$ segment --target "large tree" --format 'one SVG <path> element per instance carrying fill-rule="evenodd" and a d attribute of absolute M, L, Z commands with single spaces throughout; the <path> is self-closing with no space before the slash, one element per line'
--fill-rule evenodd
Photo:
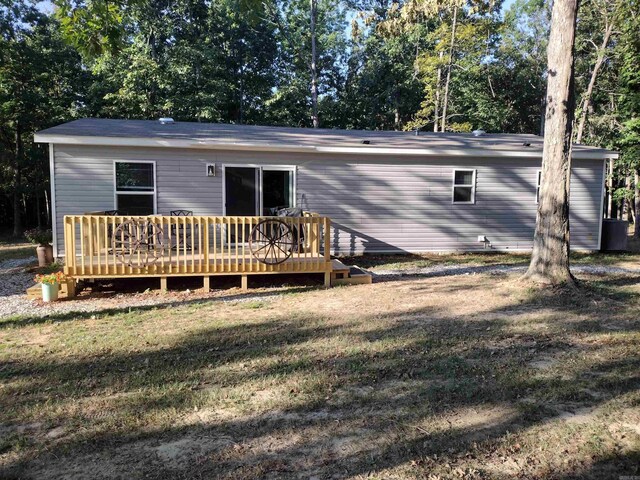
<path fill-rule="evenodd" d="M 535 229 L 532 258 L 526 277 L 538 282 L 553 284 L 574 283 L 569 266 L 570 239 L 569 216 L 569 198 L 570 186 L 572 125 L 574 114 L 574 47 L 578 6 L 579 0 L 555 0 L 552 11 L 551 28 L 548 49 L 548 71 L 544 140 L 542 167 L 542 182 Z"/>
<path fill-rule="evenodd" d="M 12 208 L 13 235 L 17 236 L 22 234 L 24 220 L 37 224 L 42 224 L 48 202 L 48 159 L 45 148 L 32 142 L 34 132 L 47 127 L 73 118 L 82 107 L 80 90 L 84 74 L 81 69 L 78 55 L 62 41 L 58 33 L 58 26 L 54 20 L 38 11 L 31 3 L 24 1 L 2 2 L 0 4 L 0 191 L 9 197 Z M 31 219 L 25 219 L 27 211 L 32 212 Z"/>

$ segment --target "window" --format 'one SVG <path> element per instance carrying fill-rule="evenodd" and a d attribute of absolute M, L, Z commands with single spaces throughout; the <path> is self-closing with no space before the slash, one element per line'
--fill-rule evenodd
<path fill-rule="evenodd" d="M 536 191 L 536 195 L 535 200 L 537 205 L 539 202 L 540 195 L 541 179 L 542 174 L 541 170 L 538 170 L 537 173 Z"/>
<path fill-rule="evenodd" d="M 292 193 L 293 179 L 293 171 L 289 170 L 270 169 L 264 168 L 262 172 L 262 201 L 263 215 L 276 215 L 278 210 L 284 208 L 289 208 L 293 206 L 293 197 Z"/>
<path fill-rule="evenodd" d="M 155 162 L 131 162 L 117 161 L 114 168 L 115 172 L 115 207 L 120 215 L 150 215 L 155 213 Z"/>
<path fill-rule="evenodd" d="M 453 197 L 453 203 L 475 203 L 475 178 L 476 170 L 454 170 Z"/>
<path fill-rule="evenodd" d="M 285 166 L 224 165 L 222 169 L 223 183 L 223 211 L 225 215 L 264 215 L 268 216 L 275 215 L 277 211 L 283 208 L 295 207 L 295 194 L 296 174 L 295 167 Z"/>

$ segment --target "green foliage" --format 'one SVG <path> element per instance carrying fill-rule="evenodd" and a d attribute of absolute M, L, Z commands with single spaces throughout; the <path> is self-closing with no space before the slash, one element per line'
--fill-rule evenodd
<path fill-rule="evenodd" d="M 61 30 L 65 39 L 79 51 L 86 56 L 93 57 L 106 52 L 117 52 L 122 44 L 125 33 L 123 28 L 124 4 L 117 1 L 90 0 L 86 2 L 69 0 L 55 0 L 55 4 L 57 8 L 56 16 L 59 21 Z"/>
<path fill-rule="evenodd" d="M 43 245 L 49 244 L 52 240 L 52 233 L 51 229 L 44 230 L 36 228 L 24 231 L 24 237 L 30 242 L 34 244 Z"/>
<path fill-rule="evenodd" d="M 309 0 L 55 0 L 55 14 L 42 13 L 28 0 L 0 0 L 0 193 L 19 209 L 41 198 L 40 212 L 46 211 L 43 193 L 48 189 L 46 147 L 32 144 L 32 135 L 37 130 L 81 116 L 151 119 L 169 115 L 179 120 L 302 126 L 311 127 Z M 320 123 L 322 127 L 369 129 L 432 129 L 437 112 L 442 115 L 446 77 L 449 71 L 446 130 L 465 133 L 478 127 L 490 132 L 542 133 L 546 78 L 546 51 L 549 23 L 549 2 L 542 0 L 517 0 L 504 12 L 501 0 L 318 0 L 317 37 Z M 616 25 L 599 73 L 588 112 L 583 143 L 616 148 L 622 152 L 622 160 L 616 163 L 616 188 L 627 188 L 620 181 L 639 167 L 638 124 L 640 105 L 640 35 L 640 0 L 586 0 L 581 4 L 576 51 L 576 86 L 579 99 L 584 97 L 608 20 Z M 12 217 L 0 208 L 0 223 Z M 452 42 L 454 12 L 457 26 Z"/>
<path fill-rule="evenodd" d="M 18 202 L 25 204 L 32 199 L 42 203 L 43 190 L 48 189 L 48 159 L 46 147 L 32 143 L 33 135 L 38 130 L 72 119 L 82 111 L 84 99 L 83 91 L 87 77 L 80 64 L 80 58 L 73 48 L 64 43 L 59 33 L 59 27 L 54 19 L 38 11 L 32 4 L 25 1 L 17 1 L 5 6 L 0 2 L 0 193 L 9 197 L 14 205 Z M 20 226 L 20 208 L 14 208 L 18 213 L 18 222 L 14 222 L 14 235 L 22 234 Z"/>

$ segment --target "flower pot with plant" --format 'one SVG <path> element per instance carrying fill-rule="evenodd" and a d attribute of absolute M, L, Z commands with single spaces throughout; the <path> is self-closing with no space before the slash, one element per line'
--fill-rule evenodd
<path fill-rule="evenodd" d="M 52 240 L 52 230 L 32 229 L 24 232 L 25 238 L 32 243 L 39 245 L 36 249 L 39 266 L 42 267 L 49 265 L 53 262 L 53 249 L 50 243 Z"/>
<path fill-rule="evenodd" d="M 64 272 L 56 272 L 54 273 L 35 275 L 35 281 L 41 284 L 42 288 L 42 300 L 45 302 L 57 301 L 58 295 L 60 284 L 65 279 Z"/>

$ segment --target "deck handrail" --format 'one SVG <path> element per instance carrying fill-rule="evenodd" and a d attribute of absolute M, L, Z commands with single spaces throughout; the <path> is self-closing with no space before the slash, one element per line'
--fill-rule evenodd
<path fill-rule="evenodd" d="M 154 276 L 326 272 L 331 270 L 330 245 L 331 218 L 305 211 L 301 217 L 238 216 L 134 216 L 89 214 L 81 215 L 68 215 L 64 217 L 65 274 L 74 278 L 108 278 L 122 276 Z M 281 254 L 283 263 L 271 264 L 261 262 L 249 249 L 249 238 L 253 229 L 259 222 L 270 219 L 284 222 L 292 233 L 294 244 L 288 251 L 291 255 L 285 259 L 286 253 Z"/>

